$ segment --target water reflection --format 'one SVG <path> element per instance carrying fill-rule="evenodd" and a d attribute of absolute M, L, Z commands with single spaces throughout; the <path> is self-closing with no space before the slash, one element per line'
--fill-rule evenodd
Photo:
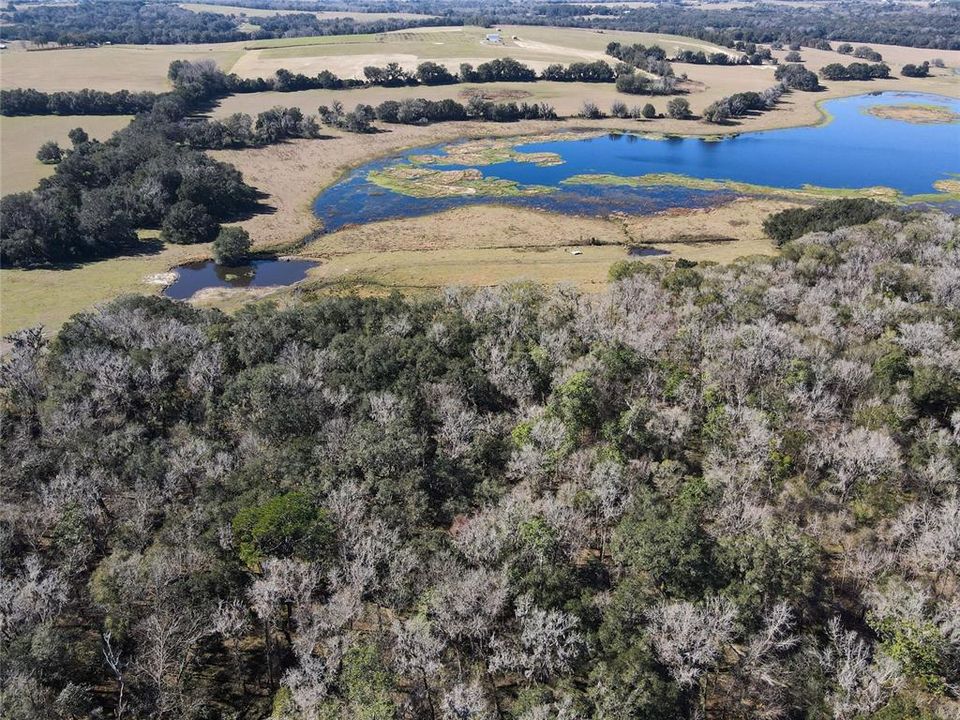
<path fill-rule="evenodd" d="M 238 288 L 284 286 L 291 285 L 303 280 L 309 269 L 320 264 L 314 261 L 302 260 L 260 259 L 241 266 L 221 266 L 211 261 L 189 263 L 176 268 L 177 280 L 166 289 L 164 295 L 177 299 L 186 299 L 192 297 L 198 291 L 209 288 Z"/>

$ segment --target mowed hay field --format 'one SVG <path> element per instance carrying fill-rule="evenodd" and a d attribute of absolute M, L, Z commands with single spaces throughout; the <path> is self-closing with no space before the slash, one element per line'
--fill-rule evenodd
<path fill-rule="evenodd" d="M 49 140 L 57 141 L 63 149 L 70 146 L 67 134 L 72 128 L 82 127 L 92 139 L 104 140 L 131 121 L 129 116 L 43 116 L 39 117 L 0 117 L 0 195 L 30 190 L 34 188 L 41 178 L 51 175 L 54 171 L 54 166 L 41 163 L 36 159 L 36 152 L 43 143 Z"/>

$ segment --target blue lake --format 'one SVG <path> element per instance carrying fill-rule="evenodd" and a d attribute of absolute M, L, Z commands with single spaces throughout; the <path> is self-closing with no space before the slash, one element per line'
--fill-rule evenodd
<path fill-rule="evenodd" d="M 697 138 L 647 138 L 640 134 L 615 134 L 517 145 L 518 153 L 551 152 L 561 156 L 562 164 L 542 166 L 527 162 L 508 161 L 476 167 L 487 177 L 556 188 L 556 192 L 533 196 L 418 198 L 382 188 L 366 179 L 370 172 L 406 162 L 411 155 L 445 155 L 445 146 L 423 147 L 359 167 L 317 197 L 313 208 L 329 233 L 346 225 L 393 218 L 418 216 L 468 204 L 506 204 L 575 214 L 608 215 L 614 212 L 647 214 L 675 207 L 693 208 L 711 206 L 737 197 L 731 190 L 696 190 L 672 186 L 638 187 L 602 185 L 562 184 L 564 180 L 579 174 L 606 174 L 629 177 L 658 173 L 670 173 L 705 179 L 728 180 L 781 188 L 799 188 L 806 184 L 829 188 L 889 187 L 908 195 L 934 192 L 933 183 L 960 172 L 960 123 L 920 124 L 875 117 L 864 111 L 872 105 L 925 104 L 942 106 L 960 114 L 960 100 L 932 95 L 888 92 L 827 101 L 823 106 L 831 121 L 819 126 L 749 133 L 717 141 Z M 455 171 L 473 166 L 442 163 L 442 157 L 425 168 Z"/>

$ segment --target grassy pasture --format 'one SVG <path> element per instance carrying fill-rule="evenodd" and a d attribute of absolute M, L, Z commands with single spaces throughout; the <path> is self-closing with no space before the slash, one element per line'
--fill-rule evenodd
<path fill-rule="evenodd" d="M 54 166 L 41 164 L 35 156 L 40 146 L 48 140 L 55 140 L 63 147 L 69 147 L 68 131 L 81 126 L 93 138 L 103 140 L 107 138 L 115 131 L 125 126 L 130 120 L 130 116 L 44 116 L 40 117 L 0 117 L 0 195 L 30 190 L 36 186 L 40 179 L 53 173 Z"/>

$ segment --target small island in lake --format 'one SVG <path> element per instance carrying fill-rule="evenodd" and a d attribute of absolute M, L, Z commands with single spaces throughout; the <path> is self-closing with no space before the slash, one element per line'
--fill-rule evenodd
<path fill-rule="evenodd" d="M 922 104 L 893 104 L 889 105 L 873 105 L 864 109 L 866 113 L 881 119 L 896 120 L 917 124 L 946 124 L 960 121 L 960 115 L 946 106 Z"/>

